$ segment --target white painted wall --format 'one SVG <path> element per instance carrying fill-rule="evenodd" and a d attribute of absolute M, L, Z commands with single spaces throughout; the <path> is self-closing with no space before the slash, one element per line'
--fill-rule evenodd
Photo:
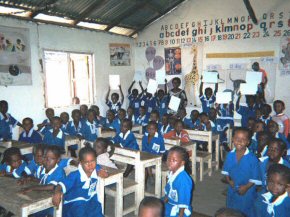
<path fill-rule="evenodd" d="M 189 22 L 189 26 L 192 21 L 202 21 L 206 19 L 225 18 L 237 16 L 248 16 L 248 13 L 244 5 L 243 1 L 237 0 L 204 0 L 200 1 L 188 0 L 173 11 L 152 24 L 144 30 L 140 32 L 136 41 L 135 59 L 136 70 L 144 70 L 148 67 L 148 63 L 145 57 L 145 52 L 146 46 L 139 47 L 138 42 L 148 42 L 157 40 L 156 55 L 160 55 L 164 57 L 164 47 L 172 47 L 172 45 L 162 46 L 158 44 L 159 35 L 162 25 L 177 24 Z M 266 38 L 238 40 L 209 42 L 198 44 L 203 48 L 199 50 L 202 54 L 199 58 L 198 68 L 200 73 L 209 64 L 219 64 L 222 66 L 221 77 L 224 77 L 229 64 L 238 62 L 247 64 L 249 69 L 254 58 L 234 59 L 207 59 L 205 54 L 210 53 L 244 52 L 267 51 L 274 51 L 276 59 L 279 57 L 281 37 L 270 37 Z M 282 99 L 286 104 L 286 113 L 290 114 L 290 90 L 289 86 L 290 82 L 290 76 L 280 76 L 280 72 L 278 67 L 275 67 L 275 69 L 269 76 L 270 80 L 269 85 L 272 95 L 271 99 Z M 275 17 L 280 11 L 284 11 L 285 20 L 290 18 L 290 1 L 280 0 L 256 0 L 251 2 L 257 17 L 259 21 L 263 21 L 264 13 L 268 13 L 268 18 L 270 12 L 275 12 Z M 192 57 L 187 49 L 182 47 L 182 74 L 184 75 L 190 72 L 192 64 Z M 220 85 L 220 89 L 224 89 L 227 87 L 224 84 Z M 286 27 L 287 23 L 284 23 L 284 27 L 281 29 L 290 29 Z M 274 22 L 278 19 L 274 18 Z M 191 98 L 189 102 L 193 102 Z M 257 28 L 261 27 L 253 27 Z"/>
<path fill-rule="evenodd" d="M 19 121 L 28 116 L 33 118 L 36 124 L 40 122 L 45 118 L 44 109 L 45 111 L 44 84 L 44 74 L 41 69 L 39 62 L 43 54 L 43 49 L 47 49 L 63 51 L 82 52 L 94 53 L 95 69 L 94 104 L 99 105 L 103 115 L 107 109 L 105 103 L 105 96 L 108 89 L 109 74 L 120 74 L 123 91 L 126 97 L 127 90 L 130 84 L 127 78 L 134 76 L 134 47 L 133 40 L 129 38 L 101 32 L 95 32 L 87 30 L 73 29 L 51 25 L 42 24 L 38 25 L 34 23 L 8 18 L 0 17 L 0 25 L 15 27 L 29 28 L 30 32 L 32 75 L 32 86 L 7 86 L 9 87 L 0 86 L 0 98 L 9 101 L 9 112 Z M 110 67 L 109 59 L 109 43 L 127 43 L 131 44 L 132 49 L 132 61 L 131 66 Z M 71 111 L 75 107 L 69 107 L 65 108 L 55 108 L 56 115 L 63 111 Z"/>

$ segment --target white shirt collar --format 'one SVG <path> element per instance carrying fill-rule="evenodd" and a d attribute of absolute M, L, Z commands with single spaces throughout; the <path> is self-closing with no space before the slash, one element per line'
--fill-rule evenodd
<path fill-rule="evenodd" d="M 83 189 L 87 189 L 91 186 L 90 185 L 91 178 L 95 178 L 96 180 L 98 178 L 96 170 L 96 168 L 93 172 L 89 178 L 83 169 L 80 163 L 78 166 L 78 168 L 80 175 L 81 182 L 85 182 L 84 186 L 83 184 Z"/>
<path fill-rule="evenodd" d="M 250 149 L 246 148 L 246 152 L 245 150 L 243 157 L 244 156 L 248 154 L 249 154 L 249 150 Z M 235 148 L 230 152 L 236 152 L 236 148 Z"/>
<path fill-rule="evenodd" d="M 3 120 L 4 119 L 4 115 L 0 112 L 0 120 Z M 9 120 L 10 116 L 10 114 L 8 113 L 4 114 L 7 116 L 7 120 Z"/>
<path fill-rule="evenodd" d="M 160 137 L 159 136 L 158 132 L 155 132 L 154 137 L 156 138 Z M 145 132 L 145 135 L 148 136 L 150 134 L 147 132 Z"/>
<path fill-rule="evenodd" d="M 284 199 L 288 197 L 288 195 L 287 190 L 286 192 L 278 197 L 275 201 L 271 203 L 270 201 L 273 196 L 271 192 L 268 192 L 264 194 L 262 194 L 262 196 L 265 200 L 263 201 L 266 202 L 268 206 L 267 207 L 267 211 L 269 214 L 273 214 L 274 212 L 274 208 L 275 206 L 279 206 L 284 200 Z"/>
<path fill-rule="evenodd" d="M 24 138 L 29 137 L 29 139 L 32 135 L 34 129 L 32 128 L 31 128 L 27 136 L 26 130 L 25 132 L 24 130 L 23 136 Z"/>
<path fill-rule="evenodd" d="M 166 131 L 167 132 L 168 129 L 170 125 L 168 123 L 166 127 L 164 130 L 164 126 L 163 124 L 160 130 L 163 135 Z"/>
<path fill-rule="evenodd" d="M 52 169 L 47 173 L 46 174 L 46 169 L 44 168 L 41 173 L 42 175 L 46 175 L 46 176 L 50 175 L 58 168 L 58 164 L 57 163 L 53 169 Z"/>
<path fill-rule="evenodd" d="M 60 139 L 62 139 L 63 136 L 63 132 L 60 128 L 59 131 L 56 137 Z M 51 129 L 50 132 L 53 133 L 53 129 Z"/>
<path fill-rule="evenodd" d="M 172 171 L 169 172 L 168 177 L 168 183 L 172 184 L 176 177 L 183 171 L 184 171 L 184 166 L 182 166 L 174 173 L 174 175 Z"/>
<path fill-rule="evenodd" d="M 118 135 L 121 137 L 125 140 L 126 140 L 126 139 L 130 133 L 132 131 L 128 130 L 125 134 L 125 136 L 122 132 Z"/>

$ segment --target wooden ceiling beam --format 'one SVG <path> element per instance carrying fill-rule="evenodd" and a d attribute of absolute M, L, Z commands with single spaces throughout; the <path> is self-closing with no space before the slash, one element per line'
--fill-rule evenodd
<path fill-rule="evenodd" d="M 46 1 L 39 1 L 39 3 L 35 6 L 33 7 L 38 8 L 42 8 L 40 9 L 32 10 L 32 15 L 31 13 L 30 18 L 34 18 L 36 16 L 40 13 L 42 13 L 48 10 L 49 9 L 53 8 L 54 6 L 58 1 L 59 0 L 50 0 Z"/>

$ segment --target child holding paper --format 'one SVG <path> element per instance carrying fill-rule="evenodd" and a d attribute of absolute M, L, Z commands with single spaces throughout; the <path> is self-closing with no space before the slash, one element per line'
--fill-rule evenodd
<path fill-rule="evenodd" d="M 128 90 L 128 97 L 129 103 L 129 107 L 132 107 L 134 109 L 134 113 L 135 117 L 138 117 L 139 115 L 139 110 L 141 102 L 141 99 L 140 99 L 142 95 L 142 93 L 140 94 L 138 93 L 138 89 L 134 88 L 132 91 L 132 89 L 135 83 L 135 81 L 133 81 Z M 142 82 L 140 80 L 139 83 L 140 87 L 142 86 Z"/>
<path fill-rule="evenodd" d="M 209 87 L 208 86 L 205 90 L 205 95 L 203 92 L 203 82 L 201 79 L 200 92 L 199 90 L 200 94 L 199 95 L 201 103 L 202 103 L 202 111 L 206 113 L 208 113 L 210 108 L 212 108 L 213 107 L 216 100 L 216 94 L 218 90 L 218 83 L 215 84 L 215 89 L 213 93 L 213 90 Z M 202 80 L 202 75 L 201 78 Z"/>
<path fill-rule="evenodd" d="M 109 96 L 111 88 L 110 89 L 110 85 L 106 96 L 106 104 L 109 108 L 111 110 L 115 113 L 115 116 L 120 108 L 121 108 L 124 101 L 124 97 L 123 92 L 120 84 L 119 87 L 119 88 L 121 96 L 121 100 L 119 102 L 119 94 L 117 93 L 113 93 L 111 96 L 111 100 L 109 100 Z"/>
<path fill-rule="evenodd" d="M 180 78 L 178 77 L 176 77 L 172 79 L 173 88 L 170 90 L 169 91 L 168 95 L 170 96 L 168 97 L 174 96 L 180 98 L 181 100 L 180 102 L 178 111 L 176 112 L 170 109 L 169 109 L 168 113 L 173 114 L 179 114 L 179 110 L 182 108 L 185 108 L 187 104 L 187 97 L 185 91 L 180 88 L 181 82 Z"/>
<path fill-rule="evenodd" d="M 242 127 L 247 127 L 248 120 L 250 117 L 254 118 L 256 117 L 255 108 L 255 97 L 251 95 L 248 95 L 246 102 L 247 102 L 247 106 L 240 106 L 240 102 L 241 94 L 239 94 L 236 104 L 236 109 L 237 113 L 239 113 L 242 117 L 241 121 Z"/>

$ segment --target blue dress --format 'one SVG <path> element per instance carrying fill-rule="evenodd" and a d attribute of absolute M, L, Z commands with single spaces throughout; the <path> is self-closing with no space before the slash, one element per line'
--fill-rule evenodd
<path fill-rule="evenodd" d="M 139 97 L 133 97 L 133 96 L 131 93 L 128 97 L 129 101 L 129 107 L 133 108 L 135 117 L 138 117 L 139 115 L 139 110 L 141 101 Z"/>
<path fill-rule="evenodd" d="M 95 142 L 98 137 L 98 132 L 97 125 L 95 121 L 92 122 L 94 123 L 91 123 L 88 121 L 81 123 L 83 124 L 81 130 L 80 129 L 81 134 L 85 139 L 86 140 L 87 140 L 91 142 Z"/>
<path fill-rule="evenodd" d="M 14 128 L 17 124 L 19 122 L 8 113 L 6 113 L 6 116 L 9 117 L 5 120 L 3 115 L 0 111 L 0 141 L 4 139 L 7 140 L 11 140 L 12 138 L 12 128 Z"/>
<path fill-rule="evenodd" d="M 208 113 L 211 107 L 212 109 L 216 100 L 216 96 L 213 94 L 208 100 L 207 97 L 204 95 L 200 96 L 200 100 L 202 104 L 202 111 L 208 114 Z"/>
<path fill-rule="evenodd" d="M 194 186 L 194 182 L 184 169 L 184 167 L 180 167 L 174 174 L 170 173 L 168 177 L 168 181 L 165 187 L 165 195 L 168 199 L 168 201 L 165 205 L 165 216 L 168 217 L 176 217 L 179 215 L 179 211 L 180 207 L 185 209 L 184 214 L 184 216 L 191 216 L 192 209 L 191 205 L 192 193 Z"/>
<path fill-rule="evenodd" d="M 160 100 L 158 97 L 156 100 L 157 107 L 159 112 L 160 120 L 164 114 L 167 114 L 168 105 L 169 101 L 169 99 L 168 95 L 166 95 Z"/>
<path fill-rule="evenodd" d="M 27 166 L 27 163 L 24 161 L 22 161 L 21 165 L 17 168 L 12 171 L 11 170 L 11 166 L 6 164 L 7 163 L 1 164 L 0 165 L 0 170 L 1 172 L 5 171 L 6 173 L 10 173 L 12 174 L 14 178 L 20 178 L 22 177 L 24 173 L 28 175 L 31 175 L 30 171 Z"/>
<path fill-rule="evenodd" d="M 192 120 L 188 121 L 185 123 L 184 123 L 187 128 L 190 129 L 199 129 L 199 128 L 201 124 L 200 119 L 197 119 L 194 123 Z"/>
<path fill-rule="evenodd" d="M 144 106 L 148 107 L 147 108 L 147 112 L 150 113 L 154 110 L 156 109 L 156 98 L 152 96 L 151 98 L 150 98 L 145 95 L 142 99 L 141 101 L 141 105 Z"/>
<path fill-rule="evenodd" d="M 237 109 L 237 113 L 241 115 L 242 116 L 241 121 L 242 128 L 243 127 L 247 127 L 248 121 L 248 120 L 250 117 L 255 118 L 255 116 L 256 108 L 254 107 L 251 108 L 247 106 L 240 106 L 238 110 Z"/>
<path fill-rule="evenodd" d="M 110 108 L 108 109 L 113 111 L 116 116 L 119 110 L 122 106 L 122 103 L 119 101 L 115 104 L 112 103 L 112 101 L 108 101 L 107 100 L 106 105 Z"/>
<path fill-rule="evenodd" d="M 45 135 L 44 133 L 43 143 L 47 145 L 56 145 L 63 149 L 64 149 L 65 137 L 65 136 L 61 129 L 59 131 L 56 137 L 53 135 L 53 131 L 52 129 L 47 131 L 46 131 Z"/>
<path fill-rule="evenodd" d="M 138 144 L 134 135 L 131 131 L 127 131 L 125 135 L 122 132 L 116 135 L 113 139 L 114 144 L 120 144 L 121 147 L 137 150 L 139 150 L 139 148 Z"/>
<path fill-rule="evenodd" d="M 286 192 L 278 197 L 275 201 L 271 201 L 273 196 L 270 191 L 269 192 L 259 195 L 255 203 L 255 217 L 289 217 L 290 215 L 290 198 L 287 193 L 287 190 Z"/>
<path fill-rule="evenodd" d="M 59 184 L 62 188 L 64 194 L 63 217 L 103 217 L 102 210 L 102 206 L 98 200 L 97 189 L 98 178 L 97 173 L 97 169 L 92 173 L 91 177 L 88 178 L 81 166 L 79 164 L 78 170 L 70 173 L 66 179 L 62 180 Z"/>
<path fill-rule="evenodd" d="M 152 139 L 151 140 L 149 144 L 148 142 L 148 138 L 149 134 L 147 133 L 146 132 L 142 139 L 142 151 L 147 152 L 153 154 L 157 154 L 157 155 L 165 153 L 165 149 L 163 136 L 159 133 L 157 131 Z"/>
<path fill-rule="evenodd" d="M 168 124 L 167 126 L 162 125 L 161 124 L 159 128 L 159 132 L 162 136 L 163 135 L 171 131 L 172 130 L 174 129 Z"/>
<path fill-rule="evenodd" d="M 24 142 L 35 144 L 41 143 L 42 142 L 42 138 L 40 134 L 36 131 L 33 129 L 31 129 L 28 134 L 27 136 L 27 133 L 25 131 L 21 133 L 19 137 L 19 141 Z"/>
<path fill-rule="evenodd" d="M 227 207 L 239 210 L 245 214 L 249 217 L 255 217 L 254 213 L 253 204 L 256 198 L 256 185 L 261 185 L 261 181 L 259 168 L 259 164 L 258 160 L 254 154 L 247 149 L 246 150 L 243 156 L 238 163 L 236 157 L 236 153 L 235 148 L 233 151 L 229 152 L 226 158 L 222 172 L 222 174 L 228 176 L 233 180 L 235 187 L 228 186 L 228 190 L 226 204 Z M 248 184 L 250 182 L 256 184 L 250 188 L 244 195 L 240 195 L 237 190 L 238 190 L 239 186 Z"/>
<path fill-rule="evenodd" d="M 43 136 L 47 131 L 52 129 L 52 127 L 51 127 L 49 119 L 46 119 L 41 123 L 47 125 L 45 124 L 49 124 L 49 125 L 42 127 L 39 131 Z"/>

